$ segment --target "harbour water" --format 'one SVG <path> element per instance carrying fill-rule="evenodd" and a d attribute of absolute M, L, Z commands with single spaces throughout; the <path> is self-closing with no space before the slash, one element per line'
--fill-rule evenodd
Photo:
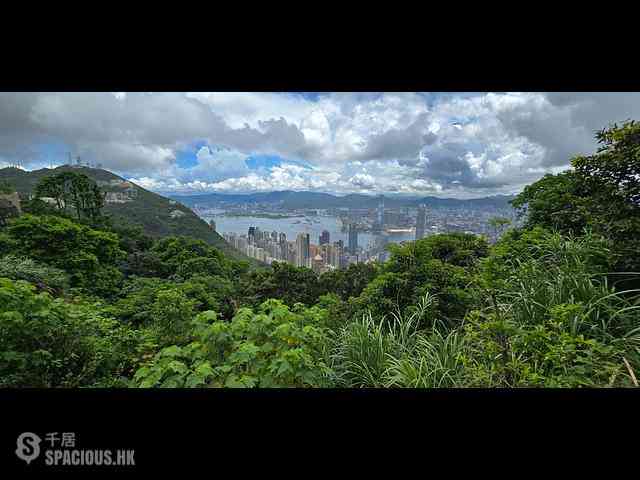
<path fill-rule="evenodd" d="M 225 233 L 247 234 L 249 227 L 254 226 L 261 230 L 270 232 L 275 231 L 285 233 L 288 241 L 294 241 L 299 233 L 308 233 L 312 244 L 319 244 L 319 237 L 323 230 L 329 231 L 331 243 L 342 239 L 346 245 L 348 241 L 348 232 L 341 232 L 341 223 L 338 217 L 330 216 L 319 216 L 276 218 L 269 218 L 249 216 L 230 216 L 222 215 L 223 211 L 219 211 L 218 214 L 201 215 L 207 222 L 212 219 L 216 222 L 216 231 L 221 235 Z M 386 241 L 396 243 L 407 240 L 414 240 L 414 232 L 394 232 L 385 234 Z M 366 249 L 373 246 L 379 234 L 359 232 L 358 237 L 358 244 Z"/>

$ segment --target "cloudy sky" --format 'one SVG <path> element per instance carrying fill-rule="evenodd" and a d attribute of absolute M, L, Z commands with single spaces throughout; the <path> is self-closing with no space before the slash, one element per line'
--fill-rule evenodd
<path fill-rule="evenodd" d="M 29 170 L 67 163 L 67 152 L 122 175 L 147 188 L 161 193 L 244 192 L 283 190 L 305 190 L 335 193 L 380 193 L 467 198 L 517 192 L 546 173 L 566 169 L 573 155 L 592 153 L 595 149 L 594 132 L 613 122 L 631 118 L 640 119 L 640 93 L 141 93 L 67 93 L 0 93 L 0 167 L 18 163 Z"/>

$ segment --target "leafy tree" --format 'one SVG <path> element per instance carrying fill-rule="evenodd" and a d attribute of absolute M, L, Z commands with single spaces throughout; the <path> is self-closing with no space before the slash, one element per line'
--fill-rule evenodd
<path fill-rule="evenodd" d="M 640 206 L 640 123 L 633 121 L 626 121 L 620 127 L 616 124 L 597 133 L 596 137 L 600 146 L 596 154 L 589 156 L 579 156 L 573 159 L 572 165 L 576 173 L 583 181 L 583 195 L 613 199 L 617 200 L 615 205 Z"/>
<path fill-rule="evenodd" d="M 147 326 L 153 323 L 154 317 L 152 311 L 152 307 L 156 300 L 158 292 L 162 290 L 171 288 L 171 284 L 164 279 L 156 278 L 132 277 L 125 281 L 119 293 L 119 297 L 108 307 L 108 312 L 122 322 L 129 323 L 135 326 Z"/>
<path fill-rule="evenodd" d="M 231 281 L 222 277 L 195 276 L 184 282 L 174 282 L 158 278 L 133 277 L 126 280 L 118 298 L 106 309 L 110 314 L 124 322 L 137 326 L 151 327 L 162 322 L 166 330 L 177 322 L 184 326 L 184 321 L 188 321 L 195 312 L 216 309 L 223 312 L 223 318 L 231 319 L 237 306 L 233 304 L 234 287 Z M 164 299 L 173 295 L 177 305 L 168 307 L 168 311 L 162 313 Z M 178 315 L 174 310 L 181 307 L 184 311 Z M 173 320 L 167 316 L 169 311 L 173 312 Z"/>
<path fill-rule="evenodd" d="M 505 217 L 493 217 L 488 220 L 489 226 L 493 227 L 495 236 L 498 237 L 503 231 L 505 227 L 511 224 L 511 220 Z"/>
<path fill-rule="evenodd" d="M 406 245 L 390 245 L 391 258 L 384 268 L 388 271 L 400 271 L 414 268 L 427 260 L 436 259 L 449 264 L 464 267 L 472 266 L 481 258 L 485 257 L 488 253 L 488 245 L 483 238 L 475 235 L 456 233 L 433 235 L 414 242 L 410 242 Z"/>
<path fill-rule="evenodd" d="M 297 267 L 281 262 L 274 262 L 269 269 L 256 270 L 251 272 L 245 277 L 241 279 L 239 288 L 243 301 L 250 305 L 257 305 L 271 298 L 281 299 L 287 306 L 292 306 L 296 303 L 302 303 L 309 306 L 315 304 L 321 293 L 318 284 L 318 277 L 312 270 L 304 267 Z"/>
<path fill-rule="evenodd" d="M 25 282 L 0 278 L 0 387 L 67 387 L 124 385 L 120 379 L 128 375 L 153 348 L 153 344 L 144 332 L 131 329 L 110 318 L 101 315 L 95 305 L 80 303 L 70 304 L 61 299 L 54 299 L 47 293 L 35 293 L 35 287 Z"/>
<path fill-rule="evenodd" d="M 355 297 L 359 296 L 366 286 L 378 275 L 379 269 L 376 264 L 368 263 L 358 263 L 356 264 L 351 264 L 345 269 L 339 269 L 330 271 L 322 274 L 319 279 L 319 288 L 321 292 L 330 293 L 335 293 L 344 300 L 348 300 L 351 297 Z"/>
<path fill-rule="evenodd" d="M 154 243 L 153 238 L 145 234 L 143 227 L 139 225 L 134 225 L 126 223 L 120 223 L 116 225 L 110 225 L 109 230 L 117 234 L 120 240 L 120 248 L 129 254 L 136 252 L 144 252 L 152 248 Z"/>
<path fill-rule="evenodd" d="M 24 213 L 28 213 L 33 215 L 42 216 L 52 215 L 61 216 L 72 218 L 72 216 L 67 214 L 60 210 L 55 206 L 48 203 L 39 198 L 35 197 L 21 202 L 21 207 Z"/>
<path fill-rule="evenodd" d="M 512 203 L 527 219 L 525 226 L 529 228 L 536 226 L 554 229 L 566 234 L 581 234 L 587 227 L 613 241 L 613 253 L 618 256 L 617 271 L 640 271 L 640 219 L 640 124 L 630 120 L 620 126 L 614 125 L 597 133 L 597 139 L 601 146 L 594 155 L 577 157 L 572 160 L 573 170 L 557 175 L 547 175 L 524 190 Z"/>
<path fill-rule="evenodd" d="M 251 270 L 251 265 L 248 261 L 240 260 L 231 260 L 231 278 L 236 279 L 247 274 Z"/>
<path fill-rule="evenodd" d="M 572 170 L 555 175 L 548 174 L 532 184 L 525 187 L 523 191 L 512 201 L 512 205 L 518 209 L 520 216 L 526 217 L 525 228 L 531 228 L 537 226 L 566 233 L 581 233 L 587 225 L 589 216 L 588 207 L 590 200 L 579 195 L 579 178 Z"/>
<path fill-rule="evenodd" d="M 435 305 L 438 317 L 452 324 L 461 322 L 466 312 L 472 306 L 473 298 L 467 287 L 473 281 L 473 273 L 479 259 L 487 255 L 488 247 L 485 239 L 473 235 L 459 234 L 447 234 L 430 236 L 403 246 L 397 245 L 390 245 L 391 257 L 382 267 L 381 274 L 368 284 L 360 296 L 352 301 L 353 315 L 359 316 L 368 311 L 378 318 L 389 317 L 393 312 L 410 315 L 414 307 L 423 296 L 428 293 L 435 296 Z"/>
<path fill-rule="evenodd" d="M 178 285 L 181 291 L 189 298 L 195 301 L 195 308 L 199 311 L 212 310 L 218 312 L 220 319 L 231 320 L 239 306 L 237 300 L 237 294 L 235 284 L 230 280 L 220 276 L 216 276 L 194 275 L 184 282 Z"/>
<path fill-rule="evenodd" d="M 84 288 L 99 295 L 112 295 L 116 291 L 122 275 L 116 267 L 120 260 L 124 258 L 124 253 L 119 247 L 119 240 L 115 234 L 93 229 L 87 226 L 76 223 L 69 219 L 56 216 L 35 216 L 26 214 L 14 220 L 5 230 L 12 244 L 12 251 L 7 253 L 31 257 L 35 260 L 66 271 L 70 276 L 71 286 Z"/>
<path fill-rule="evenodd" d="M 353 309 L 349 302 L 344 300 L 334 293 L 329 293 L 319 297 L 318 301 L 315 305 L 319 308 L 326 311 L 325 326 L 330 330 L 335 332 L 341 327 L 346 324 L 352 319 Z"/>
<path fill-rule="evenodd" d="M 150 250 L 151 254 L 157 258 L 162 266 L 162 272 L 164 277 L 176 276 L 185 279 L 197 274 L 204 275 L 217 275 L 229 277 L 232 271 L 231 265 L 222 252 L 216 248 L 209 245 L 203 241 L 187 237 L 166 237 L 156 242 Z"/>
<path fill-rule="evenodd" d="M 98 220 L 101 215 L 101 210 L 104 205 L 104 195 L 95 182 L 85 175 L 77 172 L 63 172 L 58 174 L 42 178 L 36 187 L 35 192 L 38 197 L 49 197 L 55 200 L 57 208 L 66 213 L 70 211 L 74 212 L 77 219 L 80 220 L 84 218 L 93 221 Z"/>
<path fill-rule="evenodd" d="M 154 302 L 151 306 L 150 311 L 153 321 L 151 325 L 151 329 L 156 335 L 157 341 L 160 346 L 186 343 L 190 337 L 189 324 L 193 318 L 194 312 L 195 301 L 190 299 L 178 288 L 162 289 L 157 294 Z"/>
<path fill-rule="evenodd" d="M 0 194 L 10 194 L 14 192 L 15 192 L 15 188 L 12 184 L 5 180 L 1 180 L 3 181 L 0 181 Z"/>

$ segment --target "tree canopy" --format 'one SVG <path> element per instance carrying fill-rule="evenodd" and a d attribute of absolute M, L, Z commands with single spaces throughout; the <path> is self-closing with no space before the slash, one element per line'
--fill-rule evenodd
<path fill-rule="evenodd" d="M 73 213 L 78 220 L 83 219 L 87 219 L 91 221 L 95 221 L 99 219 L 101 215 L 101 211 L 104 205 L 104 194 L 99 188 L 95 182 L 85 175 L 77 172 L 63 172 L 58 174 L 42 178 L 36 187 L 35 192 L 38 197 L 44 197 L 53 198 L 59 210 L 66 213 Z"/>

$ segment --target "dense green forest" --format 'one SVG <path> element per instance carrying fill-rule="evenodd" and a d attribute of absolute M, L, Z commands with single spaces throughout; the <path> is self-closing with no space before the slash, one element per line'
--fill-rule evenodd
<path fill-rule="evenodd" d="M 105 211 L 99 187 L 83 173 L 65 172 L 40 180 L 34 190 L 57 202 L 25 201 L 21 213 L 7 204 L 0 211 L 0 387 L 637 387 L 640 364 L 640 124 L 630 121 L 597 132 L 600 147 L 594 155 L 574 157 L 570 171 L 546 176 L 523 190 L 512 202 L 524 219 L 523 226 L 508 228 L 497 243 L 490 246 L 483 237 L 463 234 L 436 235 L 403 245 L 390 245 L 391 258 L 383 264 L 359 264 L 318 276 L 313 271 L 282 263 L 257 269 L 199 239 L 177 236 L 149 237 L 142 228 L 116 221 Z M 11 193 L 11 185 L 3 184 L 2 192 Z"/>

